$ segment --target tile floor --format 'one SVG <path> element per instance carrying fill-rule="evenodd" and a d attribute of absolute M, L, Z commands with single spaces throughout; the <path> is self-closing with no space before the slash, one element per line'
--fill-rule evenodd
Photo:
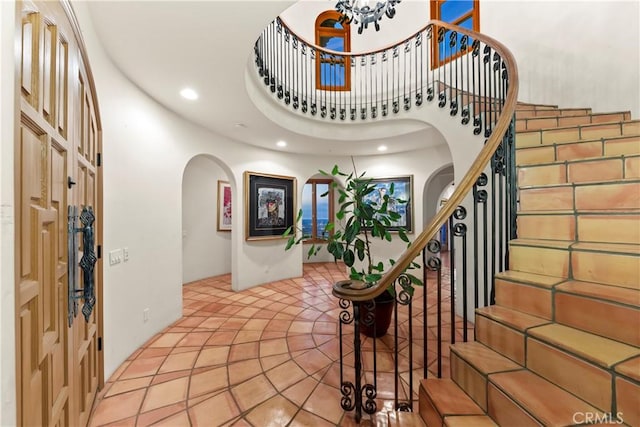
<path fill-rule="evenodd" d="M 303 277 L 271 283 L 240 292 L 231 291 L 229 274 L 186 284 L 183 289 L 183 318 L 156 335 L 127 359 L 107 381 L 95 404 L 90 426 L 271 426 L 347 426 L 355 424 L 352 412 L 343 412 L 340 406 L 339 369 L 338 300 L 331 295 L 332 283 L 345 278 L 344 267 L 333 263 L 305 264 Z M 394 345 L 392 328 L 389 334 L 377 341 L 378 361 L 378 410 L 386 410 L 393 405 L 394 364 L 391 349 Z M 414 298 L 413 317 L 414 383 L 412 396 L 417 405 L 418 380 L 423 377 L 422 289 L 418 289 Z M 436 307 L 435 280 L 430 280 L 427 289 L 428 320 L 427 357 L 430 372 L 436 372 Z M 409 388 L 407 349 L 408 314 L 399 313 L 398 347 L 405 350 L 398 360 L 401 377 L 400 398 L 406 398 Z M 353 331 L 344 330 L 346 359 L 345 376 L 353 376 Z M 362 350 L 366 381 L 371 381 L 372 339 L 365 338 Z M 443 342 L 450 335 L 450 315 L 446 285 L 443 300 Z M 443 375 L 449 375 L 448 350 L 442 366 Z M 462 320 L 456 320 L 456 336 L 461 339 Z M 448 284 L 448 269 L 444 269 L 444 282 Z M 363 425 L 372 423 L 367 415 Z"/>

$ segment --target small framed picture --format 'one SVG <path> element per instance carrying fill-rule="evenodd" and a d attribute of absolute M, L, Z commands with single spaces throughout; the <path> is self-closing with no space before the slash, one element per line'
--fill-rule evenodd
<path fill-rule="evenodd" d="M 412 207 L 412 187 L 413 175 L 403 176 L 384 178 L 375 178 L 371 180 L 371 184 L 375 187 L 375 190 L 366 196 L 366 201 L 370 203 L 378 204 L 382 203 L 385 195 L 389 195 L 388 210 L 397 212 L 401 218 L 391 224 L 390 231 L 396 231 L 401 228 L 409 233 L 413 232 Z M 393 194 L 391 194 L 391 189 L 393 185 Z"/>
<path fill-rule="evenodd" d="M 217 226 L 217 231 L 232 231 L 232 198 L 231 187 L 229 182 L 218 180 L 217 211 L 218 209 Z"/>
<path fill-rule="evenodd" d="M 292 177 L 255 173 L 256 172 L 244 172 L 245 190 L 245 240 L 272 239 L 281 238 L 286 229 L 294 224 L 295 218 L 295 207 L 296 179 Z"/>

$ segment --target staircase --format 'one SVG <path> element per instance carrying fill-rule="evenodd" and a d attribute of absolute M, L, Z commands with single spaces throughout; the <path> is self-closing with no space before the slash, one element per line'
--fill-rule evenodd
<path fill-rule="evenodd" d="M 590 109 L 561 109 L 554 106 L 519 104 L 516 116 L 516 157 L 519 193 L 518 239 L 511 241 L 509 270 L 495 276 L 496 305 L 476 310 L 475 341 L 451 345 L 450 379 L 427 378 L 421 381 L 419 396 L 419 413 L 427 426 L 556 426 L 608 424 L 640 426 L 640 121 L 630 119 L 630 113 L 593 114 Z M 420 425 L 412 418 L 406 425 Z"/>

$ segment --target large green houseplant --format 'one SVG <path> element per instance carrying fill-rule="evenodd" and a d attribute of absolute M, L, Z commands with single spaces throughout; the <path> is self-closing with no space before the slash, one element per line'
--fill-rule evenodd
<path fill-rule="evenodd" d="M 385 262 L 374 259 L 372 249 L 375 239 L 391 243 L 395 234 L 409 246 L 410 242 L 405 229 L 394 225 L 402 216 L 395 210 L 402 205 L 406 205 L 409 201 L 394 197 L 394 187 L 393 182 L 386 192 L 379 192 L 372 178 L 365 177 L 366 172 L 359 175 L 355 172 L 348 173 L 342 172 L 336 164 L 330 173 L 320 170 L 322 174 L 333 178 L 331 186 L 338 191 L 338 210 L 335 215 L 335 221 L 330 220 L 325 227 L 325 241 L 320 244 L 313 243 L 306 254 L 309 258 L 315 255 L 325 246 L 336 262 L 341 260 L 349 269 L 349 279 L 364 282 L 366 287 L 371 287 L 383 276 L 385 269 Z M 376 299 L 376 318 L 387 302 L 390 306 L 381 317 L 389 317 L 376 326 L 376 336 L 384 335 L 389 325 L 395 294 L 395 288 L 391 286 Z M 289 249 L 303 241 L 302 233 L 296 234 L 302 215 L 301 209 L 294 226 L 288 228 L 283 235 L 288 238 L 285 250 Z M 422 286 L 422 280 L 405 270 L 405 275 L 409 280 L 400 281 L 403 289 L 412 296 L 414 292 L 414 286 Z M 344 189 L 337 184 L 336 179 L 344 179 Z M 407 270 L 415 269 L 420 266 L 416 263 L 412 263 Z M 371 329 L 365 328 L 364 333 L 371 336 Z M 396 261 L 388 258 L 388 265 L 393 265 Z M 321 196 L 328 197 L 330 191 Z"/>

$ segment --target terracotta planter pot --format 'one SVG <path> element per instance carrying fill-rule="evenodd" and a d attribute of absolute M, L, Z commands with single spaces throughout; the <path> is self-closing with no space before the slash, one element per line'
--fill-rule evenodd
<path fill-rule="evenodd" d="M 395 298 L 387 291 L 375 298 L 375 303 L 374 322 L 370 325 L 365 324 L 365 319 L 369 311 L 365 307 L 367 303 L 361 305 L 359 324 L 361 333 L 368 337 L 374 337 L 376 338 L 384 336 L 387 332 L 391 322 Z"/>

